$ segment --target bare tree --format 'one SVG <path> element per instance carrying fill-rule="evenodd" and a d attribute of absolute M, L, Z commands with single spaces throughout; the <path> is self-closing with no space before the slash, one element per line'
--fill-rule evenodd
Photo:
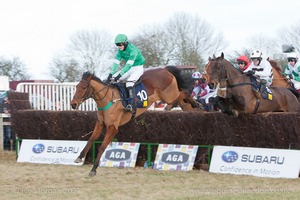
<path fill-rule="evenodd" d="M 143 55 L 146 59 L 145 67 L 154 66 L 168 65 L 169 62 L 171 58 L 172 52 L 174 51 L 175 47 L 170 42 L 169 37 L 165 31 L 164 32 L 163 27 L 162 25 L 154 24 L 150 29 L 149 26 L 145 26 L 141 28 L 141 33 L 137 34 L 136 36 L 132 38 L 133 43 L 140 48 L 143 54 Z"/>
<path fill-rule="evenodd" d="M 56 78 L 60 77 L 59 80 L 69 80 L 75 78 L 74 72 L 79 72 L 80 76 L 84 71 L 90 71 L 100 75 L 106 72 L 110 66 L 108 65 L 108 61 L 111 57 L 112 53 L 111 49 L 113 49 L 112 40 L 112 36 L 108 32 L 104 31 L 78 31 L 70 36 L 70 42 L 66 48 L 63 52 L 57 54 L 53 59 L 51 70 L 51 74 Z M 65 75 L 61 76 L 63 71 Z M 54 69 L 59 68 L 59 71 Z M 73 69 L 74 71 L 69 70 Z M 66 79 L 66 77 L 70 77 Z M 72 74 L 65 74 L 70 73 Z"/>
<path fill-rule="evenodd" d="M 53 63 L 51 67 L 50 68 L 50 72 L 53 77 L 59 81 L 57 82 L 74 82 L 80 80 L 82 72 L 81 74 L 81 72 L 77 62 L 76 61 L 71 59 L 72 60 L 62 62 L 62 60 L 58 58 L 52 60 Z"/>
<path fill-rule="evenodd" d="M 211 53 L 223 48 L 226 44 L 223 38 L 222 34 L 216 34 L 213 28 L 203 20 L 196 15 L 196 16 L 189 15 L 185 13 L 177 13 L 166 22 L 161 24 L 155 24 L 151 26 L 144 26 L 134 39 L 134 43 L 140 48 L 147 61 L 146 66 L 173 65 L 189 65 L 204 66 L 205 61 L 207 60 L 202 58 L 207 56 Z"/>
<path fill-rule="evenodd" d="M 266 36 L 259 34 L 261 35 L 256 35 L 249 38 L 248 41 L 250 52 L 254 51 L 255 50 L 260 50 L 265 58 L 269 57 L 272 58 L 276 57 L 277 54 L 281 53 L 281 47 L 276 39 Z"/>
<path fill-rule="evenodd" d="M 176 48 L 176 52 L 173 54 L 176 59 L 174 64 L 189 65 L 195 65 L 199 66 L 204 64 L 202 63 L 207 60 L 202 58 L 207 56 L 225 47 L 226 43 L 221 33 L 216 33 L 213 28 L 205 21 L 196 15 L 191 15 L 184 13 L 179 12 L 175 14 L 167 23 L 167 31 L 170 39 Z"/>
<path fill-rule="evenodd" d="M 19 57 L 14 57 L 11 59 L 12 60 L 1 57 L 0 60 L 0 75 L 8 76 L 11 81 L 27 80 L 30 79 L 30 75 L 27 72 L 27 70 L 24 64 L 20 59 Z"/>
<path fill-rule="evenodd" d="M 291 26 L 282 28 L 279 32 L 279 36 L 282 41 L 282 44 L 289 44 L 293 45 L 298 52 L 300 52 L 300 21 L 295 24 Z"/>

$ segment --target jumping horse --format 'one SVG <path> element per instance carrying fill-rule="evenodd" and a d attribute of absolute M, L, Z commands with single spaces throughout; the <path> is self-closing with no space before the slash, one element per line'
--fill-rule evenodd
<path fill-rule="evenodd" d="M 231 114 L 236 116 L 240 113 L 248 113 L 279 112 L 296 112 L 298 108 L 298 101 L 296 96 L 289 89 L 281 87 L 270 87 L 271 93 L 270 99 L 261 98 L 257 98 L 252 91 L 253 84 L 251 81 L 249 76 L 243 73 L 232 65 L 228 60 L 224 59 L 224 55 L 223 52 L 219 58 L 214 57 L 210 62 L 212 63 L 210 75 L 210 82 L 218 83 L 222 94 L 222 97 L 226 99 L 225 104 L 230 104 L 231 112 L 226 114 L 232 113 Z"/>
<path fill-rule="evenodd" d="M 140 79 L 146 89 L 142 91 L 139 95 L 143 97 L 143 107 L 135 109 L 135 113 L 123 111 L 124 107 L 121 95 L 117 87 L 109 83 L 106 83 L 98 78 L 93 74 L 89 72 L 85 72 L 82 76 L 81 81 L 77 84 L 75 93 L 73 98 L 71 101 L 71 107 L 76 110 L 84 101 L 92 97 L 96 103 L 98 108 L 97 117 L 98 117 L 93 132 L 84 148 L 77 159 L 73 162 L 78 163 L 83 162 L 94 141 L 99 138 L 103 130 L 106 130 L 103 142 L 98 150 L 97 157 L 89 174 L 89 176 L 95 176 L 97 167 L 99 166 L 99 162 L 102 155 L 106 148 L 118 132 L 118 127 L 123 125 L 130 121 L 133 117 L 137 117 L 146 111 L 155 101 L 160 100 L 168 104 L 178 103 L 184 111 L 189 110 L 193 110 L 199 107 L 199 105 L 190 95 L 187 91 L 189 86 L 183 78 L 180 70 L 175 67 L 167 67 L 163 68 L 159 68 L 145 71 Z M 135 94 L 135 98 L 139 97 Z"/>
<path fill-rule="evenodd" d="M 271 85 L 272 86 L 288 88 L 291 88 L 292 90 L 292 85 L 291 81 L 289 81 L 287 77 L 285 77 L 281 71 L 281 69 L 278 65 L 278 63 L 274 60 L 272 60 L 268 58 L 267 60 L 269 61 L 272 67 L 273 75 L 273 81 Z M 210 82 L 210 76 L 212 65 L 213 62 L 211 62 L 212 58 L 210 56 L 206 65 L 204 74 L 201 76 L 204 78 L 209 82 Z"/>

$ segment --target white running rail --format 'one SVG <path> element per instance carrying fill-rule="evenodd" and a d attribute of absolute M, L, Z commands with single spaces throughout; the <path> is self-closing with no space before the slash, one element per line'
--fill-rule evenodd
<path fill-rule="evenodd" d="M 29 100 L 33 109 L 38 110 L 55 110 L 53 111 L 60 110 L 72 110 L 70 103 L 74 95 L 76 88 L 77 82 L 59 83 L 36 83 L 29 82 L 24 83 L 18 83 L 16 90 L 18 92 L 29 93 Z M 81 106 L 80 104 L 79 110 L 86 111 L 97 111 L 97 106 L 93 99 L 89 98 L 91 99 L 86 100 Z M 147 110 L 159 111 L 163 111 L 165 106 L 162 108 L 155 108 L 153 103 Z M 182 110 L 179 108 L 175 108 L 172 110 Z"/>
<path fill-rule="evenodd" d="M 29 100 L 31 104 L 33 109 L 38 110 L 72 110 L 70 103 L 74 95 L 76 88 L 77 82 L 72 82 L 68 83 L 18 83 L 16 90 L 18 92 L 29 93 Z M 92 111 L 97 110 L 97 107 L 93 99 L 87 99 L 79 108 L 79 110 Z"/>

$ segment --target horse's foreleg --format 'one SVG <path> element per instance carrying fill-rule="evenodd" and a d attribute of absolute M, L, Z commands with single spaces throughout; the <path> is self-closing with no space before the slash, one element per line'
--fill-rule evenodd
<path fill-rule="evenodd" d="M 117 134 L 118 130 L 114 127 L 116 126 L 112 125 L 108 127 L 103 141 L 98 151 L 98 153 L 92 169 L 89 174 L 89 176 L 95 176 L 96 174 L 96 170 L 99 165 L 99 162 L 102 155 L 105 150 L 110 142 L 111 142 L 114 137 Z"/>
<path fill-rule="evenodd" d="M 198 107 L 199 109 L 199 103 L 188 93 L 184 91 L 181 91 L 179 94 L 178 98 L 173 102 L 178 102 L 180 107 L 181 107 L 183 111 L 192 110 L 194 109 L 192 108 Z"/>
<path fill-rule="evenodd" d="M 91 147 L 94 141 L 100 137 L 103 127 L 103 124 L 100 123 L 100 121 L 97 121 L 94 128 L 93 132 L 86 145 L 84 148 L 81 152 L 78 158 L 73 162 L 78 163 L 84 162 L 83 161 L 86 156 L 86 155 Z"/>

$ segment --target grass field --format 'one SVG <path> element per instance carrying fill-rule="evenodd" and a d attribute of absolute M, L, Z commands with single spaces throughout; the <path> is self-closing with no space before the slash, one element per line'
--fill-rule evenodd
<path fill-rule="evenodd" d="M 300 178 L 296 179 L 284 179 L 262 178 L 250 176 L 224 175 L 222 174 L 213 174 L 203 170 L 195 170 L 187 172 L 177 171 L 161 171 L 150 169 L 145 169 L 141 167 L 120 169 L 116 168 L 98 168 L 96 177 L 87 177 L 92 165 L 76 166 L 54 165 L 22 163 L 16 163 L 15 152 L 0 152 L 0 181 L 0 199 L 65 199 L 63 200 L 72 199 L 118 199 L 122 200 L 133 199 L 162 199 L 166 200 L 170 199 L 191 199 L 195 200 L 202 199 L 270 199 L 274 200 L 291 199 L 299 199 L 300 195 Z"/>

